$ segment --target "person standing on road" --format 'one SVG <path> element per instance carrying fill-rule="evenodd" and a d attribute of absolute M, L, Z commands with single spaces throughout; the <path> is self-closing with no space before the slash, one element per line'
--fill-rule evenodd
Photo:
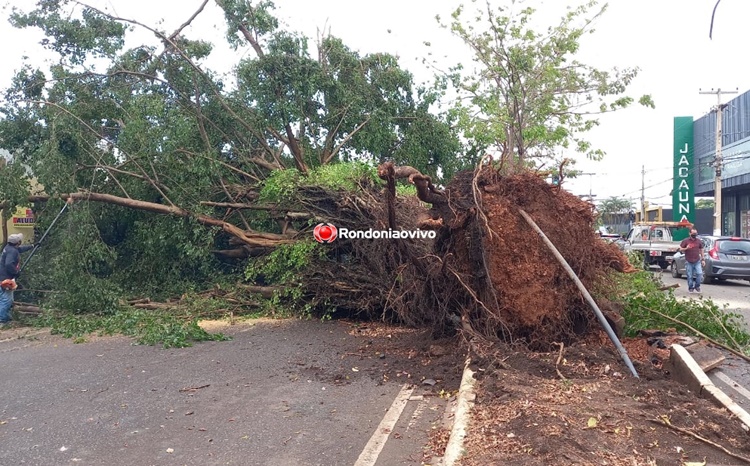
<path fill-rule="evenodd" d="M 9 323 L 12 319 L 10 310 L 13 304 L 13 292 L 16 287 L 15 279 L 17 278 L 20 272 L 20 254 L 29 250 L 33 249 L 33 245 L 28 245 L 22 246 L 23 234 L 19 233 L 10 235 L 0 257 L 0 324 Z"/>
<path fill-rule="evenodd" d="M 689 293 L 697 292 L 701 294 L 701 284 L 703 277 L 703 272 L 702 268 L 705 263 L 703 256 L 703 244 L 701 240 L 697 238 L 697 230 L 693 227 L 690 231 L 690 237 L 683 240 L 680 244 L 679 250 L 684 253 L 686 262 L 686 270 Z"/>

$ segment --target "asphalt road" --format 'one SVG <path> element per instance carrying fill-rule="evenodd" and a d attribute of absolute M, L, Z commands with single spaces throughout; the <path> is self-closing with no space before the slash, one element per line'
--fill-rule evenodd
<path fill-rule="evenodd" d="M 661 276 L 665 286 L 676 283 L 681 286 L 674 291 L 675 296 L 681 299 L 710 299 L 726 312 L 738 314 L 743 317 L 747 329 L 750 333 L 750 282 L 737 280 L 730 280 L 701 285 L 702 294 L 690 294 L 687 290 L 687 283 L 685 277 L 674 279 L 667 270 Z M 746 410 L 750 412 L 750 363 L 726 351 L 722 351 L 726 359 L 720 367 L 708 372 L 709 378 L 731 398 Z"/>
<path fill-rule="evenodd" d="M 404 399 L 404 380 L 384 380 L 376 364 L 394 364 L 392 359 L 364 361 L 349 357 L 364 343 L 345 322 L 295 321 L 237 324 L 222 331 L 233 336 L 233 341 L 200 343 L 190 348 L 165 350 L 159 347 L 139 346 L 122 337 L 97 339 L 82 345 L 39 331 L 17 339 L 4 330 L 0 335 L 0 465 L 296 465 L 419 465 L 430 427 L 444 416 L 445 406 L 439 397 L 420 396 L 420 385 Z M 389 426 L 381 423 L 399 395 L 402 399 L 400 416 Z"/>
<path fill-rule="evenodd" d="M 668 270 L 660 274 L 664 285 L 679 284 L 679 288 L 674 291 L 676 297 L 683 299 L 710 299 L 721 307 L 726 306 L 727 311 L 739 314 L 743 316 L 749 332 L 750 330 L 750 282 L 738 280 L 729 280 L 701 285 L 702 294 L 692 294 L 688 293 L 686 277 L 673 278 Z"/>

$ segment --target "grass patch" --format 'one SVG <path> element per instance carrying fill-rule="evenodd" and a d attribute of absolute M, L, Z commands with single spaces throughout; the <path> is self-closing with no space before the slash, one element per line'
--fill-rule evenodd
<path fill-rule="evenodd" d="M 626 320 L 625 335 L 634 337 L 641 329 L 659 329 L 674 328 L 683 333 L 694 335 L 696 331 L 713 340 L 746 355 L 750 355 L 750 337 L 744 317 L 720 307 L 709 298 L 684 300 L 675 298 L 673 290 L 660 291 L 663 284 L 660 278 L 646 271 L 641 271 L 630 274 L 618 274 L 616 279 L 623 293 L 622 301 L 624 305 L 623 316 Z"/>
<path fill-rule="evenodd" d="M 51 311 L 40 317 L 33 319 L 32 324 L 37 327 L 49 327 L 52 334 L 58 334 L 73 339 L 75 343 L 86 342 L 85 337 L 92 334 L 105 335 L 120 334 L 134 338 L 139 344 L 150 345 L 161 345 L 165 348 L 179 348 L 192 346 L 193 342 L 210 341 L 223 341 L 231 339 L 220 333 L 210 334 L 198 325 L 198 318 L 189 312 L 146 311 L 135 309 L 122 309 L 106 315 L 87 314 L 83 315 L 65 314 Z"/>

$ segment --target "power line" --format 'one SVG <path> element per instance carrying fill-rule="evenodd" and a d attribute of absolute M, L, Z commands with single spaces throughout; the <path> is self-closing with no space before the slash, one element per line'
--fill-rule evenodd
<path fill-rule="evenodd" d="M 645 186 L 645 189 L 650 189 L 661 185 L 667 183 L 672 183 L 674 178 L 669 178 L 651 185 Z M 702 168 L 700 164 L 694 166 L 689 169 L 689 174 L 695 174 L 698 170 Z M 622 197 L 638 193 L 642 190 L 638 189 L 624 193 Z M 747 157 L 750 158 L 750 156 Z M 706 165 L 709 166 L 711 165 Z"/>
<path fill-rule="evenodd" d="M 750 150 L 734 153 L 724 158 L 723 157 L 723 162 L 734 162 L 741 160 L 750 159 Z M 643 189 L 647 190 L 658 187 L 667 183 L 673 183 L 674 179 L 672 178 L 667 178 L 667 179 L 645 186 Z M 694 166 L 689 169 L 689 174 L 696 174 L 701 168 L 705 168 L 711 166 L 716 162 L 713 160 L 704 166 L 700 163 Z M 638 189 L 626 192 L 619 196 L 624 198 L 640 193 L 642 189 Z M 672 169 L 675 167 L 672 166 L 668 167 L 663 167 L 648 169 L 644 170 L 647 173 L 661 170 Z M 632 174 L 641 173 L 641 171 L 636 172 L 623 172 L 617 174 Z M 630 200 L 635 200 L 639 197 L 631 197 Z M 607 173 L 596 173 L 599 175 L 607 175 Z M 661 197 L 669 197 L 667 195 Z"/>

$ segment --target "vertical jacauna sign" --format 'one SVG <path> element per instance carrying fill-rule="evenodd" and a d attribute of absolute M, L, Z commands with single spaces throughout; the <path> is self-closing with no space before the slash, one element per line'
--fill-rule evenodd
<path fill-rule="evenodd" d="M 693 117 L 674 117 L 674 149 L 673 202 L 673 221 L 685 221 L 695 224 L 694 184 L 693 162 Z"/>

